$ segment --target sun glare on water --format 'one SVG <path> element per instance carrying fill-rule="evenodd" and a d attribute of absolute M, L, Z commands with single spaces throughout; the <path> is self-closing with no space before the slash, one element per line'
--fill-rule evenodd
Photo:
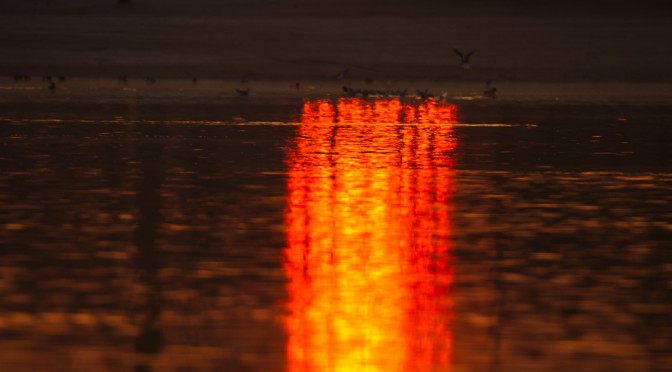
<path fill-rule="evenodd" d="M 301 120 L 302 124 L 330 124 L 334 123 L 345 124 L 369 123 L 390 124 L 457 124 L 457 110 L 454 105 L 430 99 L 417 103 L 406 103 L 397 98 L 390 99 L 367 100 L 359 98 L 339 98 L 335 104 L 326 99 L 304 102 L 302 110 Z"/>
<path fill-rule="evenodd" d="M 287 353 L 290 371 L 396 371 L 448 369 L 451 361 L 451 339 L 450 320 L 452 316 L 451 284 L 453 279 L 450 220 L 453 188 L 453 152 L 456 142 L 450 125 L 429 125 L 455 123 L 455 107 L 430 101 L 413 106 L 394 100 L 366 101 L 359 99 L 340 99 L 335 105 L 327 101 L 306 102 L 294 145 L 288 154 L 289 175 L 286 220 L 288 245 L 285 249 L 285 272 L 290 281 L 288 285 L 290 315 L 285 322 L 288 335 Z M 333 126 L 320 124 L 387 123 L 381 124 Z M 419 125 L 388 125 L 414 123 Z"/>

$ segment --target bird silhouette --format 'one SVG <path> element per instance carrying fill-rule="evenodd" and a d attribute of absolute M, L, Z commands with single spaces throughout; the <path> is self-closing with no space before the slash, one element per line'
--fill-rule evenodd
<path fill-rule="evenodd" d="M 336 78 L 341 80 L 347 78 L 349 74 L 349 68 L 346 68 L 340 72 L 337 76 L 338 77 Z"/>
<path fill-rule="evenodd" d="M 13 78 L 15 82 L 22 81 L 30 81 L 31 79 L 32 78 L 28 75 L 20 74 L 15 74 Z"/>
<path fill-rule="evenodd" d="M 433 98 L 434 96 L 433 94 L 428 91 L 428 89 L 423 89 L 425 90 L 417 90 L 417 94 L 421 99 L 426 100 L 429 98 Z"/>
<path fill-rule="evenodd" d="M 473 55 L 474 51 L 470 51 L 469 53 L 465 54 L 464 54 L 459 50 L 455 48 L 453 48 L 454 52 L 461 58 L 460 67 L 463 69 L 470 69 L 469 58 Z"/>
<path fill-rule="evenodd" d="M 497 88 L 495 87 L 491 87 L 492 83 L 491 80 L 487 80 L 486 83 L 486 89 L 483 93 L 483 96 L 489 98 L 495 99 L 496 98 L 496 94 Z"/>
<path fill-rule="evenodd" d="M 357 90 L 347 86 L 342 86 L 343 96 L 343 97 L 348 98 L 352 98 L 357 96 Z"/>
<path fill-rule="evenodd" d="M 239 89 L 235 89 L 235 90 L 240 97 L 248 97 L 250 93 L 251 89 L 249 87 L 245 90 Z"/>

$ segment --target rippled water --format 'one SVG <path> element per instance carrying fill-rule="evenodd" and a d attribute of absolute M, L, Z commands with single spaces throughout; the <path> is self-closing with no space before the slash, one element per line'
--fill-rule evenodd
<path fill-rule="evenodd" d="M 4 110 L 0 123 L 0 365 L 3 370 L 174 370 L 407 371 L 670 370 L 672 341 L 672 149 L 668 107 L 493 106 L 466 103 L 452 124 L 299 123 L 300 105 L 167 106 L 161 105 L 29 106 Z"/>

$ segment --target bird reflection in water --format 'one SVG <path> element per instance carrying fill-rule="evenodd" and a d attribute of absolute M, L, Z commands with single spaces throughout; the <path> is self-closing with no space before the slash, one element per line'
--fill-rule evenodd
<path fill-rule="evenodd" d="M 304 102 L 301 126 L 288 156 L 287 246 L 285 250 L 285 270 L 288 277 L 289 315 L 286 321 L 288 335 L 287 356 L 290 371 L 326 370 L 339 371 L 449 370 L 451 358 L 451 329 L 452 305 L 450 289 L 453 277 L 450 230 L 451 198 L 453 191 L 453 152 L 456 142 L 450 123 L 455 123 L 455 107 L 431 101 L 410 105 L 395 99 L 373 101 L 343 98 L 335 103 L 324 100 Z"/>

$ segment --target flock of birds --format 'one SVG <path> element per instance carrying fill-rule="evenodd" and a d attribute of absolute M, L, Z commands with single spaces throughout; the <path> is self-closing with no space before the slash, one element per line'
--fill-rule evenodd
<path fill-rule="evenodd" d="M 404 98 L 407 94 L 407 90 L 354 89 L 345 85 L 342 88 L 342 95 L 347 98 L 354 97 L 379 97 L 383 98 L 388 97 Z M 42 77 L 42 81 L 47 84 L 47 88 L 52 94 L 56 92 L 57 86 L 57 81 L 59 84 L 67 82 L 67 77 L 62 75 L 57 76 L 47 75 Z M 475 51 L 464 53 L 457 48 L 453 48 L 454 52 L 460 57 L 459 67 L 465 70 L 471 69 L 470 60 Z M 497 88 L 493 86 L 491 80 L 486 80 L 486 88 L 483 92 L 482 96 L 486 98 L 495 99 L 496 97 Z M 425 89 L 416 91 L 416 96 L 422 99 L 435 98 L 446 98 L 446 93 L 439 95 L 434 94 Z M 252 94 L 249 85 L 244 89 L 236 88 L 235 91 L 239 97 L 248 97 Z M 345 68 L 335 76 L 337 80 L 344 81 L 349 77 L 350 73 L 349 68 Z M 13 78 L 15 82 L 27 81 L 31 81 L 31 76 L 23 74 L 15 74 Z M 120 83 L 124 84 L 128 83 L 129 79 L 128 75 L 120 75 L 116 78 Z M 144 79 L 148 85 L 154 85 L 158 80 L 153 77 L 149 76 Z M 366 77 L 363 81 L 367 84 L 372 84 L 374 80 L 372 77 Z M 301 86 L 299 81 L 292 85 L 298 92 Z M 198 84 L 198 78 L 194 76 L 191 80 L 193 84 Z M 240 80 L 244 84 L 248 82 L 247 77 Z"/>
<path fill-rule="evenodd" d="M 47 84 L 47 88 L 52 94 L 56 92 L 57 86 L 57 82 L 60 84 L 67 82 L 67 77 L 63 75 L 55 76 L 49 75 L 45 75 L 40 79 Z M 28 82 L 32 80 L 32 76 L 25 74 L 14 74 L 13 78 L 14 82 Z M 120 75 L 116 77 L 120 83 L 124 84 L 128 83 L 129 79 L 128 75 Z M 148 85 L 154 85 L 158 80 L 154 77 L 147 76 L 149 77 L 144 78 Z M 192 84 L 197 84 L 198 80 L 198 77 L 192 77 Z"/>
<path fill-rule="evenodd" d="M 47 83 L 47 89 L 53 94 L 56 89 L 56 80 L 60 83 L 65 83 L 68 78 L 62 75 L 55 77 L 51 75 L 46 75 L 42 77 L 42 81 Z M 31 76 L 23 74 L 16 74 L 12 77 L 15 82 L 26 81 L 31 81 Z"/>
<path fill-rule="evenodd" d="M 407 90 L 391 90 L 363 89 L 356 89 L 344 85 L 342 88 L 344 97 L 348 98 L 357 97 L 367 98 L 371 97 L 394 98 L 404 98 L 407 94 Z M 467 53 L 465 53 L 454 47 L 453 50 L 460 58 L 459 67 L 465 70 L 471 69 L 470 59 L 474 53 L 473 50 Z M 435 98 L 444 99 L 448 96 L 445 92 L 439 95 L 432 93 L 427 89 L 422 90 L 417 90 L 415 96 L 421 99 L 425 100 L 429 98 Z M 483 98 L 495 99 L 497 90 L 493 85 L 491 80 L 487 80 L 485 89 L 482 94 Z M 347 67 L 336 76 L 337 79 L 344 80 L 349 76 L 349 70 Z M 374 81 L 371 77 L 364 78 L 365 83 L 370 84 Z"/>

